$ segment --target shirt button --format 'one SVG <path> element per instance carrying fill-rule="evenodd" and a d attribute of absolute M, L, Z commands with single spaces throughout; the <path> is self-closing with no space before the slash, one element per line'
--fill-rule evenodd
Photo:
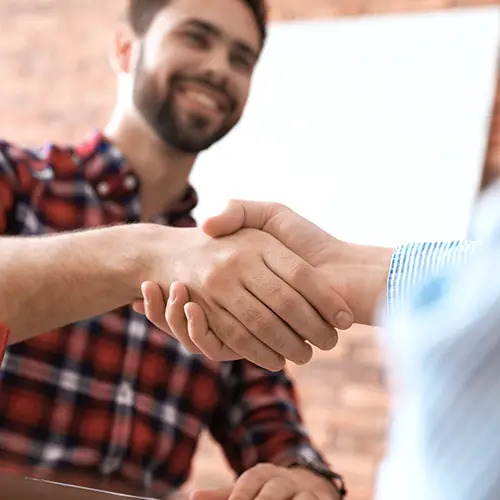
<path fill-rule="evenodd" d="M 97 186 L 97 191 L 101 196 L 105 196 L 109 194 L 110 190 L 109 184 L 106 182 L 100 182 Z"/>
<path fill-rule="evenodd" d="M 127 406 L 132 407 L 134 402 L 134 391 L 129 383 L 122 383 L 118 392 L 118 403 Z"/>
<path fill-rule="evenodd" d="M 124 185 L 125 189 L 131 191 L 135 189 L 137 185 L 137 181 L 135 177 L 131 175 L 129 175 L 125 177 L 123 185 Z"/>

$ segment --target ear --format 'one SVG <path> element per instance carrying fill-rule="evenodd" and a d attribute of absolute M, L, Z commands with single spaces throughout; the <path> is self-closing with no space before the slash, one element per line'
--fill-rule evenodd
<path fill-rule="evenodd" d="M 137 38 L 129 24 L 121 23 L 116 26 L 110 50 L 110 60 L 112 68 L 116 73 L 129 73 L 132 67 L 132 59 L 134 43 L 136 42 Z"/>

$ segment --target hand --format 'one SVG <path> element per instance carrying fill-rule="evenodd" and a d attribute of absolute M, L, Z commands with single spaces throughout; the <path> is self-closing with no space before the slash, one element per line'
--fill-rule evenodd
<path fill-rule="evenodd" d="M 356 245 L 338 240 L 285 206 L 274 203 L 243 201 L 232 201 L 220 215 L 210 218 L 202 225 L 202 229 L 209 235 L 213 237 L 230 234 L 244 227 L 251 227 L 266 231 L 321 272 L 331 285 L 346 301 L 354 313 L 354 321 L 358 323 L 370 325 L 373 321 L 374 313 L 385 290 L 393 249 Z M 202 308 L 189 298 L 188 290 L 179 283 L 174 285 L 178 300 L 174 303 L 168 303 L 164 314 L 165 304 L 159 290 L 150 282 L 143 291 L 154 306 L 148 309 L 147 314 L 149 318 L 163 329 L 171 327 L 173 334 L 186 345 L 190 343 L 193 353 L 197 348 L 211 359 L 219 359 L 223 344 L 210 329 Z M 353 320 L 352 316 L 345 317 L 337 305 L 332 303 L 332 312 L 336 314 L 335 325 L 342 330 L 348 328 Z M 138 312 L 146 313 L 143 303 L 139 301 L 134 306 Z"/>
<path fill-rule="evenodd" d="M 350 311 L 346 303 L 334 292 L 320 273 L 273 238 L 260 231 L 244 230 L 224 238 L 212 239 L 196 229 L 177 230 L 175 247 L 165 259 L 160 258 L 152 275 L 160 275 L 166 264 L 170 269 L 169 276 L 188 286 L 190 300 L 200 305 L 206 313 L 207 325 L 214 334 L 213 340 L 219 344 L 218 360 L 243 357 L 270 370 L 279 370 L 284 366 L 285 358 L 297 363 L 306 363 L 312 356 L 311 347 L 306 341 L 322 349 L 330 349 L 336 344 L 337 334 L 333 327 L 332 308 Z M 170 330 L 158 314 L 164 304 L 161 291 L 150 282 L 141 287 L 147 300 L 143 311 L 159 327 L 166 331 Z M 172 307 L 186 299 L 185 295 L 176 296 L 176 289 L 174 285 L 169 301 Z M 189 349 L 194 347 L 188 336 L 179 335 L 179 339 Z M 141 312 L 140 304 L 134 307 Z"/>
<path fill-rule="evenodd" d="M 189 500 L 339 500 L 339 494 L 335 487 L 325 479 L 305 469 L 295 468 L 286 468 L 275 466 L 271 464 L 259 464 L 241 475 L 231 489 L 200 490 L 193 492 Z"/>
<path fill-rule="evenodd" d="M 333 288 L 346 300 L 354 314 L 355 323 L 371 325 L 378 307 L 381 296 L 385 293 L 390 265 L 394 249 L 353 244 L 339 240 L 285 206 L 275 203 L 244 201 L 235 200 L 230 202 L 224 211 L 219 215 L 208 219 L 202 226 L 204 232 L 214 238 L 229 234 L 244 228 L 255 228 L 266 232 L 276 238 L 297 255 L 301 257 L 323 273 Z"/>

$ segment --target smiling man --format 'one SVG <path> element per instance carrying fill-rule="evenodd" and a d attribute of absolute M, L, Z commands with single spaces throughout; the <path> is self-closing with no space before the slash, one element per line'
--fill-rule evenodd
<path fill-rule="evenodd" d="M 160 496 L 186 482 L 201 431 L 208 427 L 239 477 L 231 496 L 245 491 L 253 498 L 312 500 L 341 498 L 342 484 L 312 445 L 300 418 L 292 383 L 281 369 L 285 358 L 304 363 L 312 356 L 310 343 L 329 350 L 336 342 L 331 301 L 335 296 L 312 267 L 270 236 L 252 229 L 217 241 L 192 228 L 196 195 L 187 181 L 197 155 L 229 132 L 239 122 L 248 96 L 253 70 L 264 43 L 266 23 L 263 0 L 130 0 L 125 21 L 115 30 L 113 62 L 118 78 L 118 101 L 107 127 L 79 145 L 63 146 L 51 144 L 37 151 L 27 151 L 8 143 L 0 143 L 0 260 L 0 321 L 10 328 L 13 340 L 27 339 L 8 348 L 0 374 L 0 461 L 5 465 L 28 465 L 60 470 L 68 468 L 124 479 Z M 126 305 L 139 296 L 142 281 L 157 281 L 166 291 L 174 280 L 188 284 L 195 299 L 210 309 L 215 330 L 224 334 L 235 356 L 258 360 L 273 373 L 241 359 L 221 364 L 192 354 Z M 252 345 L 243 342 L 247 329 L 255 334 Z"/>

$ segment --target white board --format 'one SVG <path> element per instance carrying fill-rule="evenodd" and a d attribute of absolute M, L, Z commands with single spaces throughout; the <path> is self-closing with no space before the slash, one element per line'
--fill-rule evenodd
<path fill-rule="evenodd" d="M 330 21 L 281 23 L 272 26 L 267 46 L 257 69 L 246 114 L 240 124 L 230 135 L 199 157 L 192 180 L 200 195 L 196 216 L 200 220 L 216 212 L 231 198 L 279 201 L 288 205 L 338 237 L 361 243 L 392 245 L 409 240 L 442 239 L 462 237 L 466 234 L 471 208 L 477 192 L 486 150 L 489 120 L 493 104 L 500 39 L 500 7 L 449 11 L 440 13 L 384 16 Z"/>

